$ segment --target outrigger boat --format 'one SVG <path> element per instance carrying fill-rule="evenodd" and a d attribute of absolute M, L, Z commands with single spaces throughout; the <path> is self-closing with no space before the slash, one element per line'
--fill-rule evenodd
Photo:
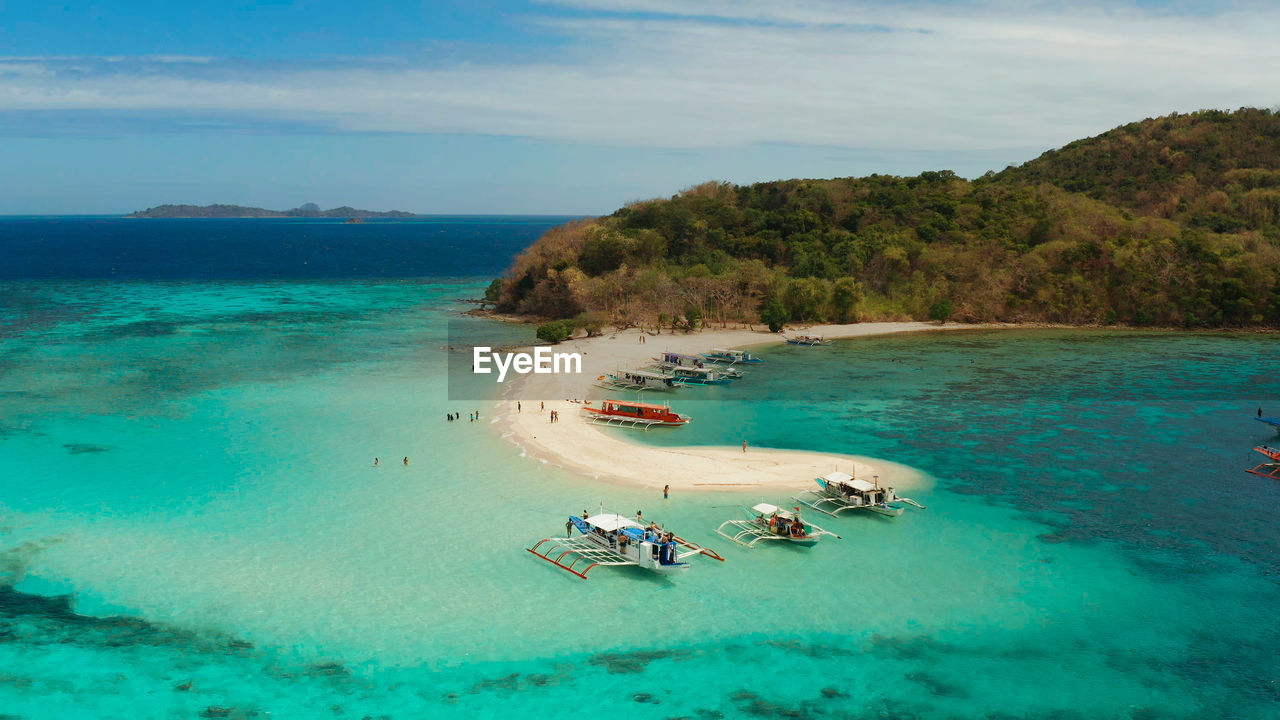
<path fill-rule="evenodd" d="M 589 571 L 598 566 L 634 565 L 653 572 L 667 574 L 689 570 L 690 565 L 684 559 L 701 554 L 723 562 L 724 558 L 715 552 L 660 529 L 656 523 L 645 526 L 636 520 L 617 514 L 603 512 L 592 516 L 571 516 L 566 524 L 570 536 L 565 538 L 544 538 L 525 550 L 585 580 Z M 576 537 L 572 536 L 575 529 L 581 534 Z"/>
<path fill-rule="evenodd" d="M 718 362 L 723 362 L 731 364 L 748 364 L 762 363 L 763 360 L 746 352 L 741 350 L 718 348 L 714 348 L 710 352 L 702 353 L 702 356 L 710 360 Z"/>
<path fill-rule="evenodd" d="M 889 504 L 899 502 L 925 509 L 923 505 L 909 498 L 898 496 L 892 487 L 881 488 L 878 484 L 857 479 L 839 471 L 815 479 L 821 490 L 803 492 L 794 498 L 797 502 L 834 517 L 847 510 L 866 510 L 890 517 L 897 517 L 903 514 L 904 509 Z"/>
<path fill-rule="evenodd" d="M 713 371 L 724 378 L 737 379 L 744 376 L 743 372 L 728 366 L 723 366 L 711 361 L 706 361 L 703 357 L 671 352 L 664 352 L 660 358 L 654 358 L 655 366 L 664 371 L 673 373 L 677 370 L 683 368 L 697 370 L 708 370 Z M 721 383 L 695 383 L 699 384 L 723 384 Z"/>
<path fill-rule="evenodd" d="M 587 422 L 617 427 L 648 429 L 655 426 L 676 427 L 688 424 L 690 417 L 673 412 L 667 405 L 617 400 L 603 400 L 599 408 L 587 406 L 582 408 L 582 412 Z"/>
<path fill-rule="evenodd" d="M 785 338 L 785 343 L 794 345 L 815 346 L 829 345 L 832 341 L 824 338 L 804 335 L 799 335 Z"/>
<path fill-rule="evenodd" d="M 746 510 L 746 520 L 727 520 L 716 529 L 717 533 L 736 543 L 752 548 L 758 541 L 784 541 L 804 547 L 813 547 L 823 535 L 840 536 L 805 521 L 801 518 L 798 506 L 794 513 L 767 503 L 760 503 Z"/>
<path fill-rule="evenodd" d="M 1280 450 L 1266 446 L 1257 446 L 1254 450 L 1268 457 L 1271 462 L 1265 462 L 1251 469 L 1247 470 L 1247 472 L 1257 475 L 1274 479 L 1280 479 Z"/>
<path fill-rule="evenodd" d="M 674 367 L 690 367 L 701 368 L 706 366 L 707 361 L 701 356 L 690 355 L 668 351 L 664 351 L 660 357 L 652 358 L 655 362 L 661 365 L 668 365 Z"/>
<path fill-rule="evenodd" d="M 677 390 L 678 386 L 670 376 L 646 370 L 626 370 L 599 376 L 595 384 L 599 387 L 614 390 L 644 390 L 669 392 Z"/>
<path fill-rule="evenodd" d="M 1280 418 L 1276 417 L 1262 417 L 1260 416 L 1253 418 L 1257 421 L 1268 425 L 1275 429 L 1280 434 Z"/>
<path fill-rule="evenodd" d="M 720 385 L 732 383 L 733 379 L 729 377 L 718 367 L 709 368 L 687 367 L 669 367 L 666 373 L 674 383 L 681 385 Z"/>

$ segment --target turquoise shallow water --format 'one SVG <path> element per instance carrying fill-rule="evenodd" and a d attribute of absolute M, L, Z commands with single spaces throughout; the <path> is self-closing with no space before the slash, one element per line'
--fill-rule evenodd
<path fill-rule="evenodd" d="M 650 441 L 738 443 L 844 451 L 891 458 L 931 473 L 936 485 L 919 498 L 930 507 L 893 521 L 856 517 L 824 522 L 845 537 L 810 550 L 729 547 L 710 531 L 758 495 L 721 493 L 662 500 L 645 491 L 594 484 L 528 459 L 487 424 L 493 404 L 446 400 L 446 330 L 518 343 L 529 330 L 462 318 L 456 298 L 475 296 L 483 282 L 11 284 L 0 286 L 0 500 L 3 504 L 0 624 L 0 712 L 21 717 L 550 717 L 596 705 L 617 717 L 939 718 L 1050 717 L 1274 717 L 1280 690 L 1276 527 L 1280 484 L 1245 474 L 1252 443 L 1270 439 L 1248 419 L 1256 404 L 1280 396 L 1268 364 L 1275 342 L 1267 337 L 1049 332 L 870 338 L 819 349 L 770 348 L 766 363 L 737 385 L 682 393 L 697 421 L 680 434 L 646 436 Z M 600 505 L 657 518 L 726 555 L 669 581 L 621 569 L 599 569 L 584 583 L 530 557 L 522 548 L 563 528 L 565 513 Z"/>

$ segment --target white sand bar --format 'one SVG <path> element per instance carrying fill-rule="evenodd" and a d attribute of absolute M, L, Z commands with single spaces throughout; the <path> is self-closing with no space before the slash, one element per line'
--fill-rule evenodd
<path fill-rule="evenodd" d="M 655 447 L 626 441 L 626 432 L 681 433 L 681 428 L 656 428 L 646 431 L 604 430 L 583 420 L 581 410 L 585 401 L 596 407 L 604 398 L 634 399 L 634 394 L 611 393 L 593 385 L 597 377 L 607 372 L 643 367 L 663 351 L 695 354 L 717 348 L 738 348 L 782 342 L 782 335 L 743 328 L 645 336 L 643 344 L 638 329 L 562 343 L 556 350 L 583 354 L 582 374 L 529 374 L 512 381 L 498 412 L 499 427 L 529 455 L 603 481 L 655 488 L 726 490 L 760 487 L 787 489 L 813 488 L 813 479 L 837 469 L 867 480 L 878 474 L 881 484 L 903 489 L 918 489 L 924 478 L 911 468 L 885 460 L 848 455 L 753 447 L 749 438 L 745 454 L 740 446 Z M 907 332 L 974 329 L 983 326 L 904 322 L 811 326 L 797 333 L 833 339 Z M 677 393 L 646 393 L 645 402 L 671 401 L 679 413 L 681 394 L 698 391 L 693 388 Z M 749 367 L 756 373 L 768 372 L 768 363 Z M 822 348 L 797 347 L 796 352 L 823 352 Z M 560 422 L 549 422 L 552 409 L 560 412 Z M 522 411 L 517 413 L 516 400 L 521 401 Z"/>

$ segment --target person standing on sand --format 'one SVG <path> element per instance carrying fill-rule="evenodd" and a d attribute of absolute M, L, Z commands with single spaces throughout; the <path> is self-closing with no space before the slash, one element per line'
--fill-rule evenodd
<path fill-rule="evenodd" d="M 522 408 L 521 403 L 520 401 L 517 401 L 517 412 L 520 413 L 522 412 Z"/>
<path fill-rule="evenodd" d="M 742 451 L 745 455 L 746 451 L 747 453 L 748 441 L 744 439 L 742 446 Z"/>
<path fill-rule="evenodd" d="M 663 492 L 664 499 L 668 499 L 669 495 L 670 485 L 668 484 L 669 485 L 664 485 Z"/>
<path fill-rule="evenodd" d="M 545 401 L 540 401 L 540 412 L 545 410 Z"/>

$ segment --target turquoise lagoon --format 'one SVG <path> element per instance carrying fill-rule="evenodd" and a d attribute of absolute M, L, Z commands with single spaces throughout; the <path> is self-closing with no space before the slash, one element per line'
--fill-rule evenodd
<path fill-rule="evenodd" d="M 0 540 L 6 584 L 0 590 L 0 715 L 27 718 L 299 717 L 303 718 L 556 717 L 591 711 L 626 718 L 1267 718 L 1279 708 L 1280 484 L 1244 473 L 1254 444 L 1273 437 L 1250 418 L 1257 405 L 1280 401 L 1272 336 L 1096 332 L 969 332 L 858 339 L 823 348 L 768 347 L 748 378 L 727 387 L 690 389 L 678 398 L 697 419 L 681 433 L 646 433 L 643 441 L 811 448 L 883 457 L 919 468 L 933 479 L 916 497 L 930 507 L 891 521 L 865 516 L 817 521 L 844 536 L 809 551 L 772 547 L 737 549 L 711 532 L 742 505 L 777 494 L 711 493 L 660 498 L 651 491 L 601 484 L 531 460 L 489 424 L 497 399 L 451 402 L 444 370 L 452 331 L 516 343 L 530 330 L 461 317 L 479 280 L 310 282 L 11 282 L 0 286 Z M 523 552 L 534 539 L 562 533 L 566 514 L 602 504 L 625 513 L 640 511 L 725 554 L 673 580 L 604 567 L 582 582 Z"/>

